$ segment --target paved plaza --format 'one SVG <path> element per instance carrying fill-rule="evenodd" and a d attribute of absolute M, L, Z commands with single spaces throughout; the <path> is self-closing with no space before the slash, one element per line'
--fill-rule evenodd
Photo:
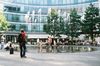
<path fill-rule="evenodd" d="M 89 52 L 84 52 L 70 53 L 39 53 L 35 50 L 32 51 L 32 50 L 29 52 L 27 52 L 27 58 L 20 58 L 19 53 L 20 52 L 14 52 L 14 54 L 12 55 L 9 54 L 9 51 L 0 50 L 0 66 L 100 66 L 100 52 L 99 48 L 100 50 L 99 46 L 97 51 Z"/>

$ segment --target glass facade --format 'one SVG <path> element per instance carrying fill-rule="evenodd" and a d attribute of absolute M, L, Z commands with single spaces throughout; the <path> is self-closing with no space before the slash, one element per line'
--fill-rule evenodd
<path fill-rule="evenodd" d="M 88 3 L 97 1 L 99 0 L 5 0 L 3 1 L 15 3 L 25 4 L 36 5 L 36 4 L 39 5 L 49 5 L 47 4 L 52 5 L 57 5 L 61 4 L 62 5 L 67 4 L 71 4 L 69 5 L 73 4 L 86 3 Z"/>
<path fill-rule="evenodd" d="M 79 13 L 83 13 L 85 9 L 88 5 L 89 4 L 91 3 L 98 4 L 98 0 L 4 0 L 4 13 L 8 21 L 9 21 L 11 25 L 9 31 L 19 31 L 22 27 L 25 31 L 30 32 L 43 32 L 43 25 L 46 23 L 48 14 L 48 10 L 51 8 L 56 8 L 56 9 L 61 11 L 61 16 L 66 16 L 63 18 L 67 18 L 68 13 L 69 15 L 70 9 L 75 8 L 77 9 Z M 66 11 L 66 15 L 65 13 Z"/>

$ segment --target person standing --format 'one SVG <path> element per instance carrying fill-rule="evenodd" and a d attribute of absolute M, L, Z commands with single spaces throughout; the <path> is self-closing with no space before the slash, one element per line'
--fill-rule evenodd
<path fill-rule="evenodd" d="M 18 36 L 18 40 L 20 49 L 20 57 L 22 58 L 26 58 L 26 33 L 23 31 L 25 30 L 21 30 L 21 32 Z"/>
<path fill-rule="evenodd" d="M 52 38 L 48 36 L 47 42 L 48 40 L 48 45 L 52 45 L 53 39 Z"/>
<path fill-rule="evenodd" d="M 5 42 L 4 44 L 5 38 L 3 34 L 1 37 L 1 49 L 5 48 L 4 47 L 4 46 Z"/>
<path fill-rule="evenodd" d="M 47 52 L 52 52 L 53 48 L 52 43 L 53 45 L 53 39 L 52 38 L 48 36 L 47 42 L 48 44 Z"/>

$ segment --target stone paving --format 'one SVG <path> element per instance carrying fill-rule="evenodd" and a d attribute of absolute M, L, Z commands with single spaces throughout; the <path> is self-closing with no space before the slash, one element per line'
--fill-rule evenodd
<path fill-rule="evenodd" d="M 12 55 L 9 54 L 9 51 L 0 50 L 0 66 L 100 66 L 100 47 L 99 50 L 91 52 L 84 52 L 70 53 L 39 53 L 34 50 L 30 52 L 27 52 L 27 58 L 20 58 L 19 53 L 20 52 L 14 52 L 14 54 Z"/>

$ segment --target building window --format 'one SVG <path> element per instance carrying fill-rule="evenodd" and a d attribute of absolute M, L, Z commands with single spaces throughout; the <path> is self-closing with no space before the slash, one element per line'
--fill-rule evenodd
<path fill-rule="evenodd" d="M 12 15 L 10 14 L 8 14 L 8 20 L 11 21 L 12 21 Z"/>
<path fill-rule="evenodd" d="M 15 24 L 11 24 L 9 27 L 9 31 L 15 31 L 16 29 L 16 25 Z"/>
<path fill-rule="evenodd" d="M 70 0 L 67 0 L 67 4 L 70 4 Z"/>
<path fill-rule="evenodd" d="M 3 7 L 7 10 L 4 11 L 13 12 L 20 12 L 20 7 L 15 7 L 9 6 L 5 6 Z"/>
<path fill-rule="evenodd" d="M 25 29 L 23 30 L 27 31 L 27 26 L 26 25 L 22 25 L 21 23 L 20 28 L 21 29 Z"/>
<path fill-rule="evenodd" d="M 74 0 L 74 3 L 77 4 L 78 2 L 78 0 Z"/>
<path fill-rule="evenodd" d="M 63 4 L 67 4 L 67 0 L 63 0 Z"/>
<path fill-rule="evenodd" d="M 19 21 L 19 16 L 17 15 L 12 15 L 12 21 L 17 22 L 15 21 Z"/>

